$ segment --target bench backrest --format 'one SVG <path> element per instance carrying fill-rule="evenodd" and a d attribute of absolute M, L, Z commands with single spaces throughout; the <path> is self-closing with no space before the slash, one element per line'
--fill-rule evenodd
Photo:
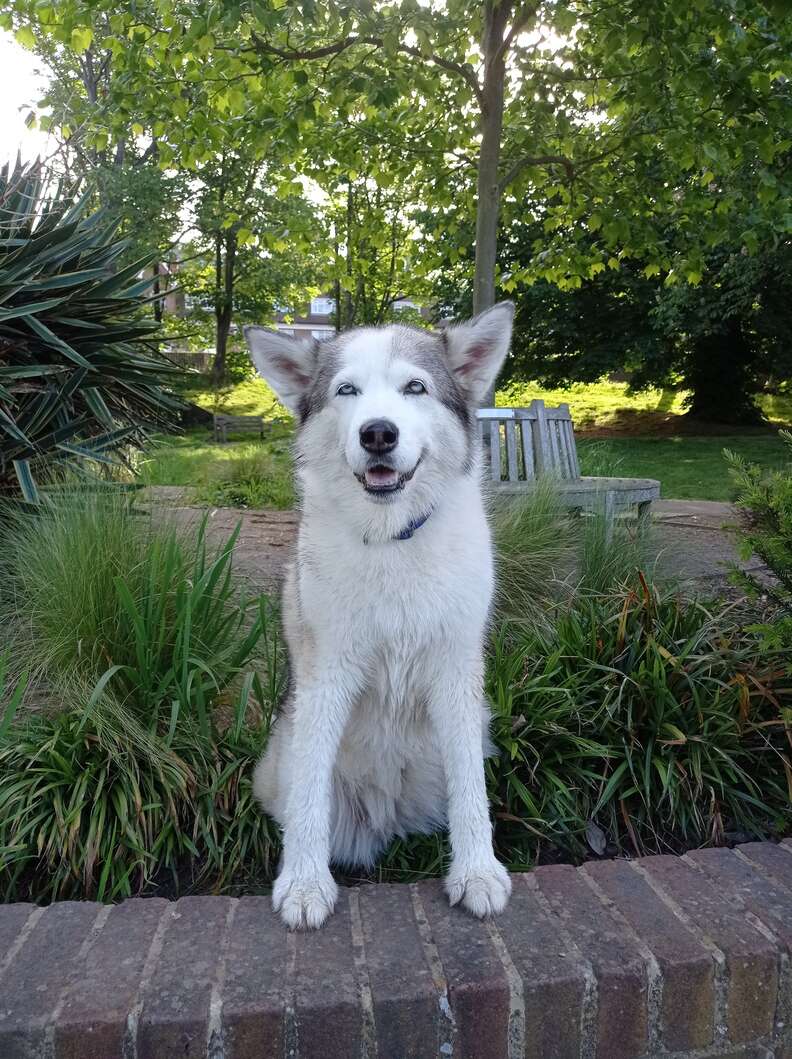
<path fill-rule="evenodd" d="M 526 408 L 484 408 L 478 410 L 477 416 L 481 423 L 483 437 L 489 439 L 490 478 L 495 482 L 529 482 L 539 475 L 550 475 L 568 480 L 580 478 L 580 472 L 569 406 L 563 403 L 556 408 L 546 408 L 542 400 L 535 400 Z"/>
<path fill-rule="evenodd" d="M 264 421 L 263 417 L 257 416 L 237 416 L 226 414 L 215 414 L 214 419 L 215 425 L 229 427 L 236 429 L 255 429 L 259 430 L 264 426 Z"/>

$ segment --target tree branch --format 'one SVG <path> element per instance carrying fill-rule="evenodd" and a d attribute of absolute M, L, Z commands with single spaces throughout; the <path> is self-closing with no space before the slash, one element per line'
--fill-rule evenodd
<path fill-rule="evenodd" d="M 503 57 L 510 47 L 516 37 L 525 27 L 537 13 L 539 5 L 531 7 L 525 8 L 516 18 L 511 28 L 497 49 L 493 61 L 498 62 Z"/>
<path fill-rule="evenodd" d="M 556 155 L 540 155 L 538 156 L 527 156 L 520 159 L 509 169 L 499 184 L 499 190 L 502 194 L 516 178 L 523 169 L 531 166 L 550 165 L 560 165 L 564 167 L 570 181 L 575 177 L 575 167 L 571 160 L 564 156 Z"/>
<path fill-rule="evenodd" d="M 384 43 L 382 38 L 373 36 L 349 36 L 331 44 L 311 49 L 284 49 L 275 47 L 254 33 L 252 37 L 258 51 L 287 60 L 313 60 L 339 54 L 358 44 L 368 44 L 382 49 Z M 434 53 L 427 55 L 417 48 L 404 44 L 399 44 L 396 50 L 420 59 L 431 61 L 436 65 L 460 76 L 468 83 L 481 106 L 483 99 L 482 90 L 473 68 L 468 64 L 454 62 Z"/>

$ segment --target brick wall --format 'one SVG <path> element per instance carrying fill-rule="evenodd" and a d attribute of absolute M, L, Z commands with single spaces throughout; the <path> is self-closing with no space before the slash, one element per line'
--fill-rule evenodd
<path fill-rule="evenodd" d="M 215 1059 L 322 1059 L 436 1057 L 469 1059 L 568 1059 L 630 1059 L 641 1056 L 792 1058 L 792 839 L 778 845 L 751 842 L 734 850 L 703 850 L 687 856 L 592 862 L 579 869 L 557 865 L 514 877 L 514 895 L 506 912 L 494 922 L 480 923 L 447 906 L 440 883 L 368 886 L 342 892 L 336 915 L 320 933 L 287 934 L 265 898 L 187 897 L 173 904 L 160 899 L 132 900 L 115 907 L 65 901 L 52 906 L 0 905 L 0 1059 L 164 1059 L 205 1056 Z"/>

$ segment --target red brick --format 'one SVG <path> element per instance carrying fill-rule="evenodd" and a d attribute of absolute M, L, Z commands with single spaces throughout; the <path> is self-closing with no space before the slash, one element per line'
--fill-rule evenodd
<path fill-rule="evenodd" d="M 285 977 L 288 964 L 287 932 L 280 918 L 273 911 L 269 897 L 243 897 L 239 902 L 228 933 L 225 983 L 222 990 L 222 1021 L 225 1056 L 230 1059 L 282 1059 L 284 1052 L 284 1010 L 289 999 L 290 985 Z"/>
<path fill-rule="evenodd" d="M 418 891 L 443 968 L 448 987 L 448 998 L 456 1025 L 454 1054 L 477 1059 L 501 1059 L 508 1054 L 508 1027 L 510 1008 L 509 988 L 505 970 L 494 948 L 485 923 L 475 919 L 461 909 L 450 907 L 439 880 L 418 884 Z"/>
<path fill-rule="evenodd" d="M 162 950 L 149 982 L 145 986 L 144 1002 L 137 1033 L 137 1059 L 192 1059 L 206 1056 L 209 1009 L 212 987 L 217 975 L 219 958 L 230 904 L 229 897 L 184 897 L 177 904 L 164 935 Z"/>
<path fill-rule="evenodd" d="M 61 995 L 74 979 L 79 949 L 91 933 L 102 906 L 94 903 L 63 902 L 47 908 L 7 970 L 0 984 L 0 1056 L 4 1059 L 28 1059 L 39 1054 L 44 1047 L 48 1026 Z"/>
<path fill-rule="evenodd" d="M 748 843 L 736 847 L 740 852 L 764 871 L 772 875 L 786 887 L 792 889 L 792 853 L 789 849 L 767 842 L 762 843 Z"/>
<path fill-rule="evenodd" d="M 359 899 L 368 974 L 374 1008 L 378 1054 L 384 1057 L 393 1056 L 402 1059 L 422 1059 L 427 1055 L 437 1055 L 442 1044 L 440 1000 L 425 955 L 414 913 L 410 890 L 407 886 L 379 884 L 359 888 Z"/>
<path fill-rule="evenodd" d="M 727 1010 L 726 1017 L 729 1039 L 734 1043 L 747 1042 L 772 1031 L 774 1021 L 778 984 L 778 960 L 774 948 L 766 938 L 746 922 L 744 914 L 710 885 L 685 861 L 673 856 L 659 856 L 642 859 L 641 866 L 723 953 L 726 959 L 728 974 Z"/>
<path fill-rule="evenodd" d="M 597 1055 L 603 1059 L 630 1059 L 644 1053 L 648 1045 L 647 972 L 644 960 L 635 943 L 612 917 L 579 872 L 572 867 L 562 865 L 539 868 L 534 874 L 535 881 L 574 940 L 585 959 L 591 964 L 597 981 Z"/>
<path fill-rule="evenodd" d="M 559 922 L 548 916 L 537 899 L 530 876 L 514 875 L 512 897 L 504 913 L 498 917 L 498 926 L 512 960 L 522 979 L 525 1005 L 525 1056 L 531 1059 L 573 1059 L 581 1054 L 581 1027 L 586 981 L 584 967 L 574 952 L 570 951 L 561 936 Z"/>
<path fill-rule="evenodd" d="M 757 868 L 747 863 L 730 850 L 719 848 L 694 851 L 687 854 L 688 858 L 704 871 L 727 900 L 731 894 L 735 897 L 780 939 L 788 952 L 792 952 L 792 894 L 766 876 Z"/>
<path fill-rule="evenodd" d="M 126 1027 L 127 1016 L 137 997 L 146 958 L 158 924 L 170 903 L 160 899 L 129 900 L 111 910 L 109 917 L 79 966 L 77 980 L 67 994 L 57 1021 L 55 1040 L 57 1059 L 105 1059 L 109 1056 L 120 1055 Z"/>
<path fill-rule="evenodd" d="M 669 1050 L 682 1050 L 706 1047 L 714 1038 L 714 973 L 712 957 L 640 876 L 623 860 L 588 862 L 582 869 L 591 876 L 653 953 L 663 977 L 660 1019 L 660 1030 L 663 1042 Z"/>
<path fill-rule="evenodd" d="M 295 1002 L 295 1017 L 300 1059 L 344 1059 L 359 1055 L 363 1033 L 363 1022 L 353 953 L 348 890 L 341 890 L 335 912 L 321 929 L 296 933 Z"/>

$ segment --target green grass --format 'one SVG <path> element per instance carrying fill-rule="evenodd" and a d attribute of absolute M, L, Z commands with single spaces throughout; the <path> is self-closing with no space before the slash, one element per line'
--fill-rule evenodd
<path fill-rule="evenodd" d="M 223 445 L 212 442 L 205 431 L 193 431 L 182 437 L 160 437 L 140 463 L 141 481 L 146 485 L 193 486 L 196 490 L 196 500 L 217 505 L 288 508 L 293 504 L 288 429 L 284 425 L 274 439 L 262 441 L 236 440 Z M 578 438 L 578 450 L 583 474 L 657 478 L 660 482 L 663 498 L 730 501 L 733 489 L 722 454 L 725 447 L 769 470 L 782 466 L 786 448 L 775 434 L 736 434 L 717 436 Z"/>
<path fill-rule="evenodd" d="M 734 491 L 723 455 L 724 448 L 735 451 L 747 460 L 769 469 L 780 468 L 788 454 L 783 443 L 777 435 L 735 434 L 722 436 L 634 437 L 599 439 L 579 438 L 577 444 L 582 474 L 656 478 L 661 482 L 661 496 L 666 499 L 694 499 L 716 501 L 730 501 Z"/>
<path fill-rule="evenodd" d="M 268 419 L 289 416 L 288 411 L 280 404 L 271 388 L 258 376 L 218 389 L 213 389 L 207 380 L 181 387 L 180 392 L 186 399 L 209 411 L 234 415 L 261 415 Z"/>
<path fill-rule="evenodd" d="M 215 443 L 204 430 L 194 430 L 183 436 L 158 436 L 137 466 L 142 484 L 193 487 L 195 501 L 219 506 L 268 507 L 288 509 L 294 502 L 289 446 L 290 426 L 276 427 L 265 440 L 232 440 L 227 443 Z"/>
<path fill-rule="evenodd" d="M 681 416 L 684 412 L 685 391 L 669 389 L 652 389 L 633 395 L 627 394 L 627 383 L 602 381 L 590 384 L 576 384 L 566 389 L 546 389 L 533 382 L 512 382 L 497 392 L 497 403 L 506 406 L 524 406 L 534 399 L 543 399 L 548 406 L 556 406 L 561 403 L 568 403 L 576 427 L 605 427 L 619 419 L 648 417 L 652 413 L 667 416 Z M 770 394 L 760 396 L 759 404 L 770 421 L 784 425 L 792 422 L 792 394 Z"/>

